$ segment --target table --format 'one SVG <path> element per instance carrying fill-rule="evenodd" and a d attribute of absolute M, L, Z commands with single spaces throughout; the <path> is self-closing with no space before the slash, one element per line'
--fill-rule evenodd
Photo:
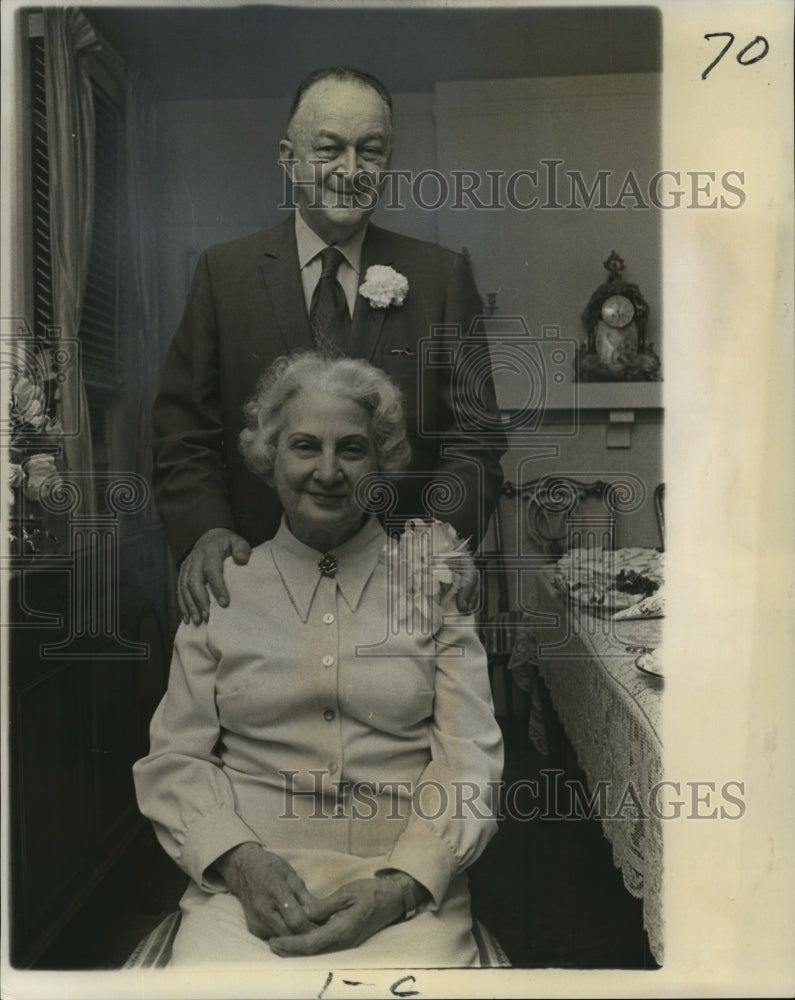
<path fill-rule="evenodd" d="M 532 694 L 541 677 L 549 691 L 550 698 L 586 777 L 591 798 L 597 793 L 597 812 L 628 892 L 643 900 L 644 923 L 654 959 L 663 964 L 662 881 L 662 823 L 655 788 L 662 779 L 662 744 L 660 730 L 663 678 L 640 672 L 635 662 L 642 648 L 659 648 L 662 629 L 662 619 L 615 621 L 572 604 L 554 586 L 552 568 L 534 574 L 532 611 L 525 610 L 508 665 L 520 686 Z M 537 710 L 532 711 L 530 735 L 543 752 L 544 731 Z"/>

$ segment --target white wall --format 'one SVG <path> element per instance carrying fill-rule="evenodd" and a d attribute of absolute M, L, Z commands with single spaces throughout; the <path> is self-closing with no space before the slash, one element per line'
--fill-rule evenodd
<path fill-rule="evenodd" d="M 614 248 L 626 261 L 625 279 L 638 282 L 651 307 L 647 335 L 660 348 L 662 324 L 661 277 L 661 211 L 638 209 L 545 209 L 544 160 L 562 160 L 557 202 L 568 205 L 571 196 L 564 170 L 580 171 L 589 187 L 600 170 L 611 171 L 611 201 L 615 201 L 624 177 L 631 170 L 645 186 L 660 166 L 659 78 L 656 73 L 463 82 L 438 84 L 436 107 L 439 170 L 449 174 L 453 169 L 500 170 L 509 176 L 521 170 L 536 170 L 540 178 L 536 189 L 528 179 L 516 185 L 519 198 L 526 204 L 536 193 L 542 205 L 533 209 L 447 211 L 439 214 L 439 241 L 453 247 L 469 246 L 481 292 L 497 291 L 500 314 L 521 314 L 533 331 L 545 324 L 560 324 L 564 336 L 582 337 L 580 315 L 593 291 L 608 277 L 601 264 Z"/>

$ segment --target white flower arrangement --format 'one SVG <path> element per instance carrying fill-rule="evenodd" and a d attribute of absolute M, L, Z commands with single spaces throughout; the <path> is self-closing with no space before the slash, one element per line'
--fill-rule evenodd
<path fill-rule="evenodd" d="M 442 597 L 455 594 L 460 588 L 461 574 L 456 562 L 468 552 L 467 541 L 460 539 L 451 525 L 435 520 L 428 522 L 416 519 L 406 521 L 406 529 L 399 538 L 390 540 L 384 547 L 384 558 L 388 567 L 393 625 L 404 625 L 411 631 L 418 629 L 428 635 L 435 634 L 442 625 L 445 612 L 442 606 Z"/>
<path fill-rule="evenodd" d="M 53 409 L 51 381 L 55 370 L 44 351 L 39 351 L 40 364 L 27 366 L 19 362 L 12 363 L 3 373 L 4 388 L 7 392 L 10 435 L 5 498 L 10 528 L 8 535 L 13 551 L 20 555 L 34 555 L 43 551 L 56 551 L 58 540 L 45 526 L 41 505 L 44 493 L 62 485 L 58 456 L 60 452 L 63 430 L 57 418 L 51 414 Z M 37 369 L 46 373 L 38 379 L 29 372 Z"/>
<path fill-rule="evenodd" d="M 398 306 L 402 305 L 407 295 L 409 286 L 406 277 L 389 266 L 383 265 L 371 265 L 365 273 L 365 279 L 359 289 L 359 294 L 365 298 L 373 308 L 385 309 L 391 306 Z"/>
<path fill-rule="evenodd" d="M 54 455 L 46 447 L 57 444 L 62 434 L 62 429 L 58 420 L 49 414 L 45 390 L 24 372 L 10 370 L 9 419 L 11 428 L 10 473 L 8 484 L 11 490 L 7 500 L 14 504 L 15 497 L 14 490 L 22 489 L 29 500 L 40 501 L 42 484 L 51 476 L 57 475 L 58 469 Z"/>

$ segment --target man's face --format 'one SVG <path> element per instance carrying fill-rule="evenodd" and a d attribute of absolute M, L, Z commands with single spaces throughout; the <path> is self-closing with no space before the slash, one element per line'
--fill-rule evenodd
<path fill-rule="evenodd" d="M 316 84 L 306 92 L 292 121 L 289 138 L 280 142 L 280 156 L 293 181 L 300 212 L 309 226 L 328 243 L 345 239 L 365 223 L 376 206 L 379 190 L 376 175 L 388 167 L 391 151 L 391 124 L 388 109 L 378 94 L 368 86 L 355 82 L 329 79 Z"/>

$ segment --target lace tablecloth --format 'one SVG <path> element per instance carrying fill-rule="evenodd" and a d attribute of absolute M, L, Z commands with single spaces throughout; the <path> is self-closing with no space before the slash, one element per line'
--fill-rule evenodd
<path fill-rule="evenodd" d="M 540 675 L 549 690 L 551 699 L 587 779 L 591 796 L 600 791 L 598 811 L 604 832 L 612 847 L 614 862 L 621 871 L 625 886 L 632 895 L 643 899 L 644 921 L 654 959 L 663 963 L 662 877 L 662 823 L 652 808 L 658 804 L 652 790 L 662 779 L 662 746 L 660 732 L 662 678 L 643 673 L 635 666 L 644 649 L 659 648 L 663 622 L 659 619 L 614 621 L 568 602 L 553 586 L 551 571 L 538 574 L 533 614 L 527 614 L 517 636 L 509 665 L 520 685 L 531 692 Z M 531 736 L 544 751 L 543 726 L 536 711 L 531 717 Z"/>

